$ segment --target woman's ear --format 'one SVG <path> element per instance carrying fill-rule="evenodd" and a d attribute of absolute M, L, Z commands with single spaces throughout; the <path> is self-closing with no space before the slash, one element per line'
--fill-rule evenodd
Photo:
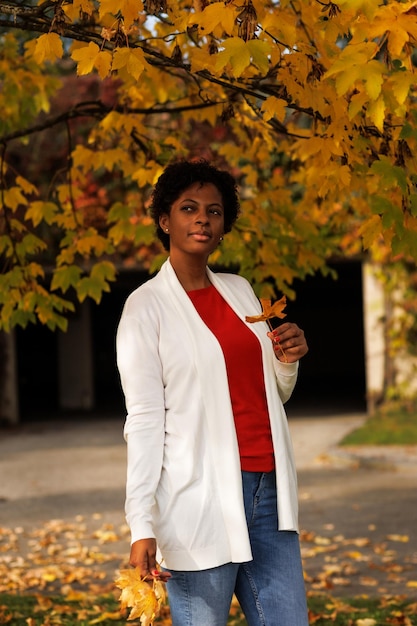
<path fill-rule="evenodd" d="M 166 214 L 162 214 L 159 218 L 159 225 L 161 229 L 165 232 L 168 232 L 169 230 L 169 216 Z"/>

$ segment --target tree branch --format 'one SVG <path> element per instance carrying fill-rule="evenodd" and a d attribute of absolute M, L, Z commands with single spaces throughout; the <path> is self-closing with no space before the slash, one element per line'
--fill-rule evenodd
<path fill-rule="evenodd" d="M 221 100 L 216 102 L 209 102 L 192 105 L 188 105 L 172 107 L 168 106 L 160 107 L 138 108 L 128 108 L 124 106 L 115 106 L 109 107 L 100 102 L 84 102 L 77 105 L 74 108 L 54 117 L 49 118 L 32 126 L 4 135 L 0 137 L 0 144 L 4 145 L 11 140 L 29 136 L 73 119 L 78 119 L 84 117 L 92 117 L 101 120 L 109 113 L 113 111 L 123 114 L 148 114 L 179 113 L 192 110 L 196 110 L 224 104 L 227 101 Z"/>

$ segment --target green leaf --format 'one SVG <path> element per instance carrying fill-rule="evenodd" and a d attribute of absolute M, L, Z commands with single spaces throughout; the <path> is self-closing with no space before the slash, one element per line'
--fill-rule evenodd
<path fill-rule="evenodd" d="M 80 268 L 74 265 L 63 265 L 55 270 L 52 277 L 51 286 L 52 291 L 59 289 L 64 293 L 71 287 L 77 286 L 82 272 Z"/>
<path fill-rule="evenodd" d="M 103 290 L 101 281 L 90 277 L 83 277 L 79 282 L 76 287 L 77 295 L 80 302 L 83 302 L 87 297 L 91 297 L 98 305 L 101 300 Z"/>
<path fill-rule="evenodd" d="M 44 250 L 47 248 L 47 244 L 38 237 L 31 233 L 25 234 L 20 242 L 16 243 L 16 250 L 18 255 L 23 258 L 29 255 L 35 254 L 42 250 Z"/>
<path fill-rule="evenodd" d="M 117 202 L 113 204 L 108 212 L 107 218 L 107 222 L 110 224 L 119 220 L 129 220 L 132 216 L 132 210 L 128 205 L 121 202 Z"/>
<path fill-rule="evenodd" d="M 34 226 L 38 226 L 44 220 L 47 224 L 51 224 L 55 221 L 55 217 L 58 211 L 58 207 L 55 203 L 39 201 L 35 201 L 31 202 L 26 212 L 26 219 L 30 219 L 34 225 Z"/>
<path fill-rule="evenodd" d="M 407 176 L 405 171 L 401 167 L 393 165 L 386 157 L 380 157 L 380 159 L 375 161 L 370 168 L 371 172 L 377 174 L 381 179 L 381 185 L 386 188 L 397 186 L 399 186 L 402 192 L 406 193 L 407 187 Z"/>
<path fill-rule="evenodd" d="M 91 271 L 91 278 L 101 281 L 103 285 L 109 281 L 114 281 L 116 277 L 116 270 L 114 264 L 108 261 L 101 261 L 94 265 Z"/>

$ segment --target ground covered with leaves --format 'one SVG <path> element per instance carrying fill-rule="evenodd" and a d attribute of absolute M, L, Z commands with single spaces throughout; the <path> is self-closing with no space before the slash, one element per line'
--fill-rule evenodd
<path fill-rule="evenodd" d="M 129 531 L 125 525 L 114 526 L 97 513 L 89 517 L 78 516 L 71 521 L 51 520 L 33 527 L 0 528 L 0 623 L 15 626 L 84 626 L 96 624 L 112 625 L 125 624 L 129 613 L 120 609 L 120 590 L 116 589 L 114 582 L 118 572 L 127 566 Z M 417 574 L 413 554 L 402 551 L 400 559 L 397 547 L 408 544 L 408 536 L 388 535 L 383 542 L 373 542 L 371 528 L 369 537 L 348 539 L 338 533 L 328 524 L 321 535 L 306 531 L 301 532 L 301 544 L 306 577 L 311 624 L 322 626 L 329 624 L 348 626 L 417 626 Z M 231 608 L 229 625 L 245 626 L 238 604 L 234 603 Z M 364 590 L 359 596 L 349 597 L 349 583 L 354 577 Z M 155 623 L 170 625 L 169 608 L 163 605 L 160 616 Z M 386 592 L 393 584 L 404 592 L 394 595 Z"/>

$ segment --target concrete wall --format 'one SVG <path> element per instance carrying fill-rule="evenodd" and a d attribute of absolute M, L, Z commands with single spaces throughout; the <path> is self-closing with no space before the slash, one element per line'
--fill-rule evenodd
<path fill-rule="evenodd" d="M 59 408 L 65 410 L 89 410 L 94 408 L 94 384 L 91 319 L 91 302 L 87 301 L 77 307 L 77 315 L 71 316 L 66 333 L 60 332 L 58 338 L 58 375 L 59 397 Z"/>
<path fill-rule="evenodd" d="M 384 386 L 385 352 L 386 352 L 384 330 L 384 326 L 385 304 L 383 286 L 377 276 L 377 272 L 380 268 L 366 262 L 362 266 L 362 280 L 364 315 L 365 370 L 366 372 L 366 383 L 368 410 L 371 414 L 383 394 Z"/>
<path fill-rule="evenodd" d="M 15 334 L 13 331 L 9 333 L 3 332 L 0 333 L 1 350 L 3 362 L 0 368 L 1 372 L 0 391 L 0 419 L 11 424 L 18 423 L 19 419 L 18 392 L 16 357 L 16 351 Z"/>

